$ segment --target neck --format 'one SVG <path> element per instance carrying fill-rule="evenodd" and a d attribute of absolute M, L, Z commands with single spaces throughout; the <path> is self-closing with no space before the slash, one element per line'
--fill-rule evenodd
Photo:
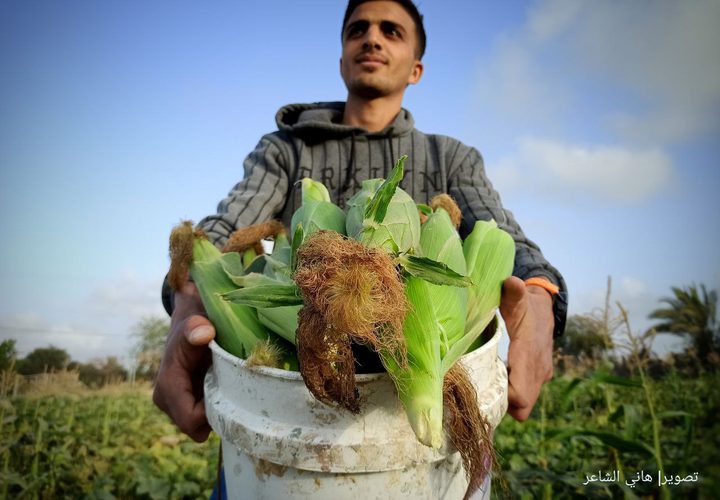
<path fill-rule="evenodd" d="M 386 128 L 390 125 L 401 110 L 402 99 L 402 95 L 397 97 L 391 96 L 372 99 L 367 99 L 351 95 L 348 95 L 342 121 L 344 125 L 358 126 L 372 132 L 378 132 Z"/>

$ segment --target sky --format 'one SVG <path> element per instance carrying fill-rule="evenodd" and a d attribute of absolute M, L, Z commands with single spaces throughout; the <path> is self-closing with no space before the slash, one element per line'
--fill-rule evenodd
<path fill-rule="evenodd" d="M 345 3 L 339 0 L 236 2 L 105 0 L 56 2 L 36 0 L 3 0 L 0 11 L 0 340 L 15 338 L 21 357 L 37 347 L 58 346 L 81 362 L 112 355 L 129 362 L 134 328 L 142 318 L 165 315 L 160 302 L 161 282 L 168 268 L 167 241 L 171 228 L 184 218 L 196 221 L 211 213 L 242 175 L 242 162 L 263 134 L 275 130 L 274 114 L 287 103 L 344 100 L 347 94 L 339 75 L 340 29 Z M 613 297 L 629 309 L 632 328 L 640 332 L 652 324 L 646 317 L 674 287 L 701 283 L 720 290 L 720 165 L 720 3 L 716 0 L 571 0 L 503 1 L 421 0 L 428 38 L 422 82 L 408 89 L 404 103 L 421 131 L 453 136 L 483 152 L 487 175 L 528 235 L 567 279 L 571 314 L 586 314 L 603 306 L 608 277 L 612 277 Z M 658 338 L 659 351 L 681 348 L 678 338 Z"/>

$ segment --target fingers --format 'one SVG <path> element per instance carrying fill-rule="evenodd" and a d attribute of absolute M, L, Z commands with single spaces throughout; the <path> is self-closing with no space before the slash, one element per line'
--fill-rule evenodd
<path fill-rule="evenodd" d="M 210 350 L 204 345 L 192 346 L 181 332 L 170 332 L 175 338 L 169 341 L 156 381 L 153 394 L 153 402 L 172 419 L 181 431 L 196 441 L 201 442 L 206 440 L 210 431 L 205 412 L 203 380 L 211 361 Z M 200 321 L 208 321 L 201 317 L 192 317 Z M 198 328 L 208 328 L 206 325 Z"/>
<path fill-rule="evenodd" d="M 194 315 L 188 318 L 183 329 L 183 336 L 189 346 L 192 347 L 206 346 L 215 336 L 215 329 L 208 319 L 203 316 Z"/>
<path fill-rule="evenodd" d="M 508 413 L 514 418 L 519 421 L 524 421 L 528 419 L 537 400 L 540 392 L 541 384 L 537 383 L 525 370 L 510 369 L 509 374 L 508 397 Z"/>
<path fill-rule="evenodd" d="M 153 394 L 153 402 L 170 417 L 180 430 L 197 442 L 204 442 L 208 437 L 211 429 L 207 421 L 203 399 L 198 401 L 191 390 L 183 389 L 181 383 L 176 385 L 159 382 L 155 387 Z"/>
<path fill-rule="evenodd" d="M 182 432 L 188 435 L 195 441 L 199 443 L 206 441 L 210 433 L 211 429 L 205 414 L 205 404 L 202 399 L 198 401 L 191 391 L 176 391 L 175 400 L 168 406 L 168 414 Z"/>
<path fill-rule="evenodd" d="M 211 354 L 207 345 L 215 336 L 215 329 L 205 315 L 195 284 L 188 283 L 176 295 L 171 327 L 166 348 L 156 380 L 153 396 L 154 403 L 171 418 L 181 431 L 197 442 L 206 441 L 211 430 L 206 418 L 204 402 L 204 378 L 211 361 Z"/>
<path fill-rule="evenodd" d="M 553 372 L 552 363 L 552 352 L 541 349 L 528 343 L 518 340 L 511 344 L 508 353 L 508 413 L 517 420 L 524 421 L 529 417 L 539 397 L 542 385 L 552 379 Z"/>

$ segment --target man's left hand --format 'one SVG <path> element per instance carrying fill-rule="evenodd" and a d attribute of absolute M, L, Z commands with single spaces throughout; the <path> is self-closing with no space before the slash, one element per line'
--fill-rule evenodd
<path fill-rule="evenodd" d="M 554 324 L 551 295 L 544 289 L 535 285 L 528 286 L 518 277 L 509 277 L 503 284 L 500 311 L 508 330 L 510 341 L 507 360 L 509 385 L 508 390 L 508 413 L 519 422 L 528 418 L 539 396 L 542 384 L 552 379 L 553 371 L 553 334 Z"/>

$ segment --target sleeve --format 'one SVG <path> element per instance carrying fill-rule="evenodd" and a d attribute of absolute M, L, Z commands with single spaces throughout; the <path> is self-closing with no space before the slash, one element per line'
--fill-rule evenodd
<path fill-rule="evenodd" d="M 560 292 L 553 296 L 553 310 L 555 322 L 554 336 L 559 336 L 564 330 L 567 313 L 567 288 L 563 275 L 545 259 L 540 249 L 534 242 L 527 238 L 511 212 L 502 207 L 500 197 L 486 176 L 482 155 L 474 148 L 467 148 L 467 152 L 457 164 L 450 166 L 448 177 L 448 192 L 458 203 L 463 214 L 463 221 L 459 232 L 463 238 L 471 232 L 475 221 L 494 219 L 500 227 L 512 236 L 516 244 L 516 254 L 513 275 L 525 280 L 534 277 L 543 277 L 558 285 Z M 460 157 L 456 151 L 455 156 Z M 463 148 L 462 144 L 457 148 Z"/>
<path fill-rule="evenodd" d="M 239 228 L 268 220 L 276 216 L 284 206 L 288 191 L 288 166 L 279 143 L 281 140 L 273 134 L 268 134 L 262 138 L 254 150 L 248 156 L 243 163 L 244 171 L 244 178 L 235 185 L 226 198 L 220 201 L 216 214 L 205 217 L 197 224 L 207 233 L 210 240 L 217 246 L 223 246 L 232 232 Z M 174 292 L 169 288 L 166 275 L 163 283 L 161 294 L 163 305 L 167 313 L 171 315 L 174 308 Z"/>
<path fill-rule="evenodd" d="M 276 216 L 284 207 L 288 191 L 288 166 L 277 136 L 270 134 L 263 137 L 255 148 L 244 161 L 244 177 L 218 205 L 216 214 L 203 218 L 198 225 L 205 230 L 214 245 L 222 246 L 233 231 L 239 228 L 268 220 Z"/>

